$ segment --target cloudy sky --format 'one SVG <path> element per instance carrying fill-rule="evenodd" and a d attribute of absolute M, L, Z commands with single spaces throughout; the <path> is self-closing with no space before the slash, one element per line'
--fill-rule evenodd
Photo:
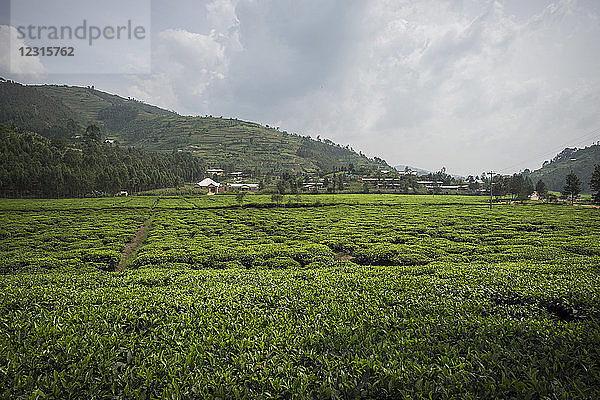
<path fill-rule="evenodd" d="M 139 99 L 184 114 L 234 117 L 279 127 L 290 132 L 326 138 L 395 164 L 406 164 L 437 171 L 444 165 L 450 173 L 477 174 L 490 169 L 510 173 L 527 168 L 534 169 L 565 147 L 590 145 L 600 139 L 600 2 L 593 0 L 509 0 L 487 1 L 455 0 L 415 1 L 393 0 L 186 0 L 178 1 L 151 1 L 151 74 L 50 74 L 41 59 L 28 60 L 11 72 L 5 56 L 0 57 L 0 76 L 27 83 L 93 84 L 98 89 Z M 6 0 L 0 0 L 1 41 L 13 34 Z"/>

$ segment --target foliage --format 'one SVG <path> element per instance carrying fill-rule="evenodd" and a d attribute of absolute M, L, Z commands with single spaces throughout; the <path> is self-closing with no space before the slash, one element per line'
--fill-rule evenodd
<path fill-rule="evenodd" d="M 25 86 L 14 83 L 0 81 L 0 124 L 11 123 L 27 130 L 33 131 L 52 139 L 69 137 L 83 134 L 83 128 L 88 121 L 77 121 L 67 105 L 60 100 L 46 93 L 41 86 Z"/>
<path fill-rule="evenodd" d="M 247 192 L 241 191 L 237 193 L 236 192 L 235 198 L 236 196 L 236 201 L 242 206 L 245 196 L 246 198 Z"/>
<path fill-rule="evenodd" d="M 124 128 L 138 116 L 139 110 L 130 104 L 119 104 L 107 106 L 98 112 L 98 119 L 104 121 L 106 128 L 112 131 L 118 131 Z"/>
<path fill-rule="evenodd" d="M 544 163 L 543 167 L 531 173 L 530 178 L 535 181 L 540 179 L 544 181 L 549 190 L 557 191 L 561 191 L 564 185 L 566 177 L 570 172 L 574 173 L 582 180 L 581 189 L 581 193 L 590 193 L 591 189 L 589 183 L 593 172 L 595 164 L 600 164 L 600 145 L 596 144 L 582 149 L 566 149 L 558 155 L 552 160 Z"/>
<path fill-rule="evenodd" d="M 596 204 L 600 204 L 600 164 L 596 164 L 591 178 L 589 183 L 591 188 L 594 193 L 593 192 L 593 197 L 594 201 Z"/>
<path fill-rule="evenodd" d="M 271 201 L 276 204 L 280 204 L 283 202 L 284 196 L 279 192 L 275 193 L 274 192 L 271 196 Z"/>
<path fill-rule="evenodd" d="M 566 178 L 566 182 L 562 192 L 563 195 L 568 197 L 569 195 L 571 198 L 571 202 L 573 203 L 575 197 L 579 196 L 580 191 L 581 183 L 578 177 L 573 173 L 569 173 Z"/>
<path fill-rule="evenodd" d="M 352 165 L 374 169 L 384 166 L 390 168 L 383 160 L 377 159 L 372 160 L 346 146 L 336 144 L 329 140 L 314 139 L 296 134 L 289 134 L 279 129 L 239 120 L 208 116 L 202 117 L 183 116 L 130 98 L 126 99 L 90 88 L 49 85 L 29 86 L 0 81 L 0 123 L 12 123 L 20 128 L 38 133 L 51 138 L 59 137 L 69 140 L 84 133 L 84 128 L 92 124 L 98 125 L 106 137 L 125 145 L 148 151 L 163 152 L 181 151 L 188 152 L 201 159 L 206 165 L 214 167 L 218 166 L 226 170 L 251 171 L 255 175 L 269 174 L 274 175 L 284 172 L 300 171 L 305 172 L 327 172 Z"/>
<path fill-rule="evenodd" d="M 235 196 L 157 197 L 40 200 L 0 199 L 0 393 L 3 398 L 571 398 L 600 398 L 600 277 L 600 209 L 543 204 L 497 205 L 490 213 L 484 196 L 301 195 L 292 207 L 274 207 L 269 195 L 253 195 L 243 207 L 237 206 Z M 108 272 L 144 221 L 152 221 L 146 238 L 136 250 L 131 268 L 119 273 Z"/>
<path fill-rule="evenodd" d="M 11 125 L 0 125 L 0 196 L 9 197 L 34 196 L 52 197 L 73 196 L 85 196 L 95 192 L 111 194 L 121 190 L 139 191 L 178 185 L 182 180 L 193 181 L 202 177 L 204 167 L 198 159 L 186 153 L 154 154 L 131 148 L 116 147 L 99 143 L 101 135 L 97 126 L 89 126 L 87 136 L 88 140 L 81 148 L 57 146 L 47 139 L 37 134 L 19 131 Z"/>
<path fill-rule="evenodd" d="M 548 191 L 545 184 L 542 180 L 538 180 L 535 187 L 535 190 L 538 195 L 539 198 L 542 199 L 546 199 L 548 192 Z"/>

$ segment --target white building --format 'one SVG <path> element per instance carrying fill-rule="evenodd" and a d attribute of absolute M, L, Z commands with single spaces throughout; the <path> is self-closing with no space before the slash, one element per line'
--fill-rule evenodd
<path fill-rule="evenodd" d="M 212 195 L 210 194 L 215 194 L 223 191 L 223 189 L 222 185 L 209 178 L 207 178 L 196 184 L 196 185 L 202 189 L 207 190 L 207 194 Z"/>

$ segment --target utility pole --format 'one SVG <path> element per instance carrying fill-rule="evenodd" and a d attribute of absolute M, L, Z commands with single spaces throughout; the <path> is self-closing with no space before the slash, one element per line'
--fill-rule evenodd
<path fill-rule="evenodd" d="M 493 188 L 492 190 L 493 184 L 493 171 L 491 171 L 489 172 L 490 176 L 490 210 L 492 210 L 492 204 Z"/>

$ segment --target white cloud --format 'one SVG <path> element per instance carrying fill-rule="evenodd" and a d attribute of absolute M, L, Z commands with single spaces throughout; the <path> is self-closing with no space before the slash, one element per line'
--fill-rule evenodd
<path fill-rule="evenodd" d="M 239 22 L 235 10 L 236 4 L 230 0 L 214 0 L 206 5 L 208 25 L 217 32 L 226 37 L 225 33 L 230 33 L 235 36 L 237 32 L 235 32 L 237 26 L 239 26 Z"/>
<path fill-rule="evenodd" d="M 208 86 L 216 80 L 224 79 L 229 65 L 224 46 L 217 41 L 215 33 L 204 35 L 181 30 L 173 30 L 169 29 L 161 32 L 158 36 L 158 44 L 153 55 L 153 73 L 150 78 L 140 79 L 138 83 L 129 88 L 130 95 L 139 99 L 171 109 L 176 109 L 183 112 L 194 112 L 205 111 L 209 108 L 207 100 L 203 98 Z"/>
<path fill-rule="evenodd" d="M 207 90 L 209 86 L 226 78 L 230 64 L 228 53 L 239 49 L 239 44 L 236 27 L 238 23 L 234 10 L 234 4 L 228 0 L 215 0 L 205 6 L 211 28 L 208 34 L 195 33 L 182 29 L 167 29 L 159 32 L 153 54 L 152 76 L 137 80 L 136 84 L 129 87 L 128 92 L 133 97 L 184 113 L 203 114 L 210 112 L 210 96 Z"/>
<path fill-rule="evenodd" d="M 12 76 L 32 82 L 40 81 L 45 75 L 45 69 L 39 57 L 40 56 L 20 56 L 19 48 L 26 46 L 23 40 L 18 38 L 18 32 L 14 27 L 6 25 L 0 25 L 0 73 L 3 76 Z"/>

